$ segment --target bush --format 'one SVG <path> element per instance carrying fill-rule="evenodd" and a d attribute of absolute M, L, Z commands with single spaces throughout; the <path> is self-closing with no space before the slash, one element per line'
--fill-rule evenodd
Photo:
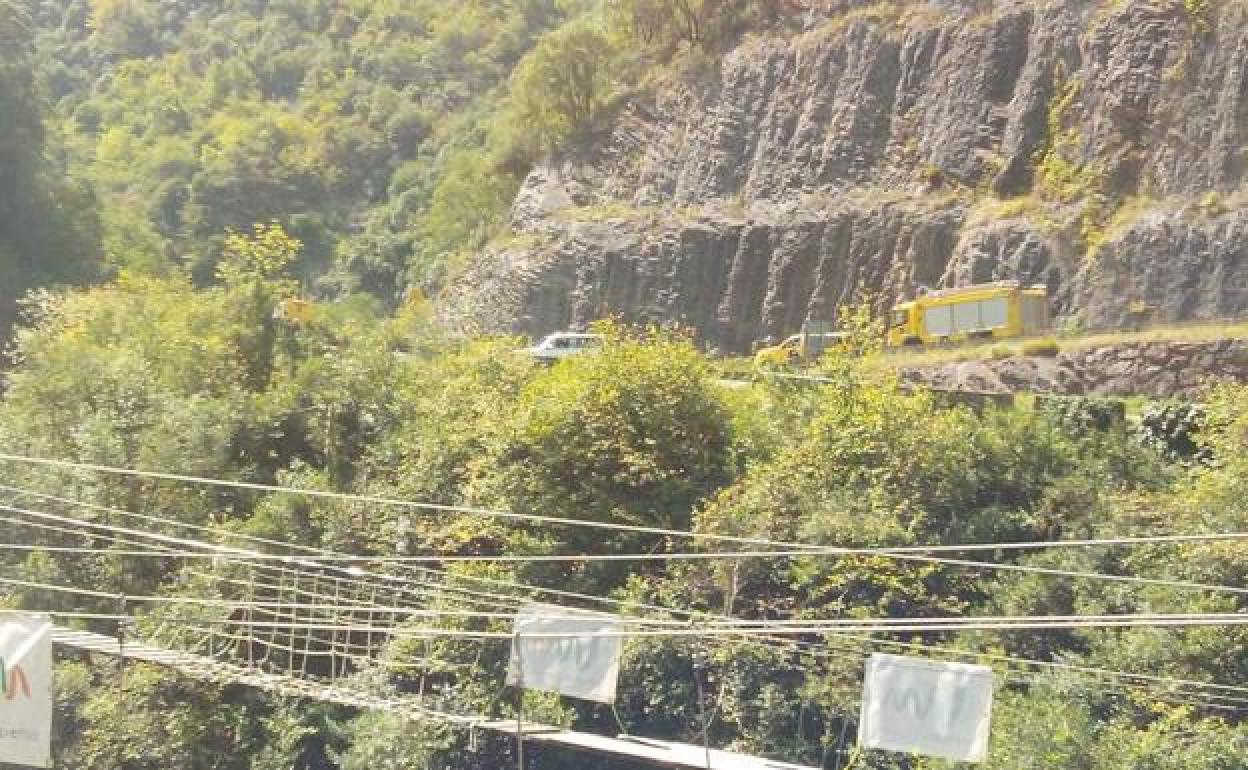
<path fill-rule="evenodd" d="M 1059 342 L 1053 338 L 1043 338 L 1025 342 L 1022 347 L 1023 356 L 1044 357 L 1056 357 L 1060 352 L 1061 348 Z"/>
<path fill-rule="evenodd" d="M 587 20 L 571 23 L 544 36 L 533 51 L 524 57 L 516 69 L 511 86 L 511 97 L 519 118 L 527 125 L 538 145 L 545 149 L 557 148 L 570 139 L 584 135 L 595 127 L 605 114 L 615 95 L 615 84 L 611 65 L 611 41 L 597 25 Z"/>
<path fill-rule="evenodd" d="M 1059 425 L 1076 435 L 1086 435 L 1092 431 L 1105 432 L 1117 426 L 1122 425 L 1125 420 L 1125 404 L 1122 400 L 1104 398 L 1084 397 L 1038 396 L 1036 398 L 1036 410 L 1047 415 Z"/>
<path fill-rule="evenodd" d="M 1087 330 L 1082 319 L 1075 316 L 1069 316 L 1059 320 L 1056 326 L 1056 332 L 1059 337 L 1066 338 L 1078 337 L 1086 334 Z"/>
<path fill-rule="evenodd" d="M 989 358 L 992 360 L 1000 360 L 1012 357 L 1014 353 L 1013 349 L 1006 345 L 1002 344 L 998 344 L 993 346 L 989 351 Z"/>
<path fill-rule="evenodd" d="M 764 28 L 786 16 L 795 16 L 795 4 L 770 0 L 616 0 L 608 5 L 608 23 L 612 30 L 622 32 L 639 44 L 671 50 L 683 45 L 709 53 L 721 52 L 745 31 Z"/>
<path fill-rule="evenodd" d="M 1197 441 L 1197 436 L 1207 425 L 1207 412 L 1200 404 L 1186 402 L 1149 405 L 1141 414 L 1138 433 L 1141 443 L 1155 450 L 1164 458 L 1171 461 L 1192 461 L 1203 462 L 1211 459 L 1211 452 Z"/>

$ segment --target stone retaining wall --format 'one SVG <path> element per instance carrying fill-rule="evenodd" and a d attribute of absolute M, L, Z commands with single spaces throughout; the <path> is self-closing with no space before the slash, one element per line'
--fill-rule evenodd
<path fill-rule="evenodd" d="M 1075 349 L 1051 358 L 1017 356 L 998 360 L 984 360 L 902 369 L 900 373 L 904 381 L 941 388 L 996 392 L 1031 392 L 1076 395 L 1142 395 L 1156 398 L 1197 397 L 1218 382 L 1248 382 L 1248 340 L 1223 339 L 1198 342 L 1140 342 Z"/>

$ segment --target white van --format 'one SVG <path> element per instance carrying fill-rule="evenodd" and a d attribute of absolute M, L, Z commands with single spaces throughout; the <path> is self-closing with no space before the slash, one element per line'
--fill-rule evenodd
<path fill-rule="evenodd" d="M 547 336 L 535 345 L 525 351 L 539 361 L 550 362 L 573 355 L 599 350 L 603 346 L 604 338 L 601 334 L 566 332 L 557 332 Z"/>

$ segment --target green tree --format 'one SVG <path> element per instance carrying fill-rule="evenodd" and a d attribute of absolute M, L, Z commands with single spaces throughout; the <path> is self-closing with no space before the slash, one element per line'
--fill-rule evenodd
<path fill-rule="evenodd" d="M 801 7 L 783 0 L 608 0 L 607 15 L 613 25 L 641 43 L 669 49 L 683 44 L 697 47 L 708 52 L 716 51 L 732 41 L 744 30 L 772 23 L 784 15 L 799 12 Z"/>
<path fill-rule="evenodd" d="M 93 41 L 98 47 L 112 55 L 124 58 L 150 55 L 157 52 L 159 37 L 159 7 L 145 0 L 91 0 L 91 13 L 89 24 L 93 33 Z"/>
<path fill-rule="evenodd" d="M 102 679 L 81 708 L 87 726 L 63 763 L 84 770 L 162 770 L 173 766 L 193 770 L 239 770 L 250 767 L 250 756 L 258 750 L 262 737 L 259 720 L 254 718 L 255 693 L 244 689 L 219 688 L 172 675 L 168 669 L 143 665 L 127 665 L 124 681 Z"/>
<path fill-rule="evenodd" d="M 225 239 L 223 256 L 217 271 L 240 323 L 235 343 L 246 359 L 249 382 L 257 391 L 269 382 L 275 361 L 277 339 L 280 332 L 277 316 L 280 302 L 297 296 L 297 285 L 284 274 L 300 253 L 301 244 L 289 236 L 279 224 L 257 225 L 251 237 L 232 232 Z"/>
<path fill-rule="evenodd" d="M 6 127 L 0 137 L 0 339 L 5 339 L 17 313 L 14 302 L 26 288 L 54 282 L 86 279 L 92 276 L 91 252 L 94 235 L 87 210 L 91 203 L 89 194 L 79 187 L 51 182 L 44 154 L 45 130 L 34 70 L 32 4 L 26 0 L 0 0 L 0 49 L 5 52 L 0 62 L 0 122 Z"/>
<path fill-rule="evenodd" d="M 347 749 L 335 757 L 340 770 L 406 770 L 434 766 L 431 761 L 439 751 L 449 748 L 452 743 L 447 726 L 434 723 L 414 723 L 401 717 L 378 713 L 368 713 L 360 716 L 349 725 L 350 740 Z"/>
<path fill-rule="evenodd" d="M 0 5 L 0 50 L 7 52 L 0 63 L 0 121 L 6 127 L 0 139 L 0 338 L 4 337 L 15 316 L 13 304 L 22 287 L 29 285 L 28 244 L 23 234 L 35 213 L 31 197 L 39 182 L 44 131 L 40 106 L 35 94 L 31 61 L 33 32 L 30 10 L 27 3 L 20 0 L 1 0 Z"/>
<path fill-rule="evenodd" d="M 1 0 L 0 5 L 0 46 L 6 53 L 0 64 L 0 115 L 6 128 L 0 140 L 0 227 L 0 241 L 12 244 L 23 226 L 22 215 L 28 213 L 29 197 L 36 185 L 41 166 L 44 131 L 40 104 L 35 91 L 32 61 L 34 32 L 29 5 L 22 0 Z"/>
<path fill-rule="evenodd" d="M 732 475 L 731 422 L 714 389 L 706 362 L 686 339 L 653 330 L 637 337 L 608 325 L 608 341 L 603 353 L 570 358 L 535 377 L 522 393 L 511 440 L 503 447 L 497 493 L 509 509 L 607 523 L 683 530 L 689 528 L 694 508 L 728 482 Z M 542 528 L 570 551 L 630 552 L 669 547 L 662 537 L 572 529 L 552 533 Z M 601 564 L 584 566 L 583 579 L 601 591 L 619 583 L 626 568 Z"/>
<path fill-rule="evenodd" d="M 611 41 L 594 19 L 586 19 L 570 23 L 544 36 L 533 50 L 520 62 L 512 79 L 511 94 L 517 119 L 523 121 L 540 147 L 545 150 L 553 149 L 598 127 L 611 106 L 618 88 L 612 68 Z"/>
<path fill-rule="evenodd" d="M 431 204 L 422 223 L 426 263 L 412 265 L 413 270 L 420 271 L 426 279 L 440 278 L 447 266 L 448 258 L 461 257 L 465 251 L 481 247 L 500 230 L 519 185 L 515 179 L 503 173 L 489 156 L 477 150 L 460 150 L 452 154 L 446 162 L 445 170 L 432 194 Z"/>

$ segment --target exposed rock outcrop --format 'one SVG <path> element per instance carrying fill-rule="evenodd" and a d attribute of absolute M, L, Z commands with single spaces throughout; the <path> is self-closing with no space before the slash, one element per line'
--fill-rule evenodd
<path fill-rule="evenodd" d="M 1248 341 L 1224 339 L 1198 342 L 1142 342 L 1084 348 L 1062 353 L 1053 358 L 1033 357 L 1014 357 L 997 360 L 980 360 L 904 369 L 900 373 L 902 381 L 950 390 L 966 390 L 991 393 L 1022 392 L 1109 396 L 1143 395 L 1158 398 L 1197 397 L 1219 382 L 1248 382 Z"/>
<path fill-rule="evenodd" d="M 607 315 L 691 325 L 713 346 L 741 352 L 757 340 L 788 333 L 807 318 L 829 318 L 835 306 L 866 289 L 883 307 L 923 285 L 948 286 L 1005 277 L 1048 284 L 1056 312 L 1097 327 L 1121 323 L 1131 300 L 1153 304 L 1167 320 L 1220 317 L 1248 313 L 1248 216 L 1236 198 L 1248 168 L 1248 8 L 1239 3 L 1211 3 L 1208 11 L 1192 11 L 1180 0 L 1052 0 L 1048 2 L 998 2 L 989 14 L 982 3 L 927 2 L 866 8 L 824 19 L 800 35 L 751 40 L 724 58 L 715 77 L 662 89 L 631 101 L 610 137 L 580 155 L 559 159 L 531 173 L 514 206 L 512 245 L 492 248 L 448 304 L 448 315 L 535 334 Z"/>
<path fill-rule="evenodd" d="M 802 200 L 740 218 L 711 214 L 683 219 L 656 214 L 646 222 L 621 219 L 567 224 L 547 243 L 524 251 L 516 263 L 494 262 L 495 270 L 476 273 L 470 283 L 491 302 L 478 307 L 473 316 L 494 328 L 512 326 L 534 333 L 622 312 L 629 320 L 678 323 L 698 329 L 710 344 L 728 350 L 745 349 L 756 339 L 777 336 L 811 318 L 827 318 L 861 286 L 895 295 L 916 284 L 937 284 L 955 246 L 964 213 L 958 206 L 936 211 L 903 203 L 860 206 L 844 201 Z M 518 259 L 514 251 L 503 255 L 503 259 Z"/>

